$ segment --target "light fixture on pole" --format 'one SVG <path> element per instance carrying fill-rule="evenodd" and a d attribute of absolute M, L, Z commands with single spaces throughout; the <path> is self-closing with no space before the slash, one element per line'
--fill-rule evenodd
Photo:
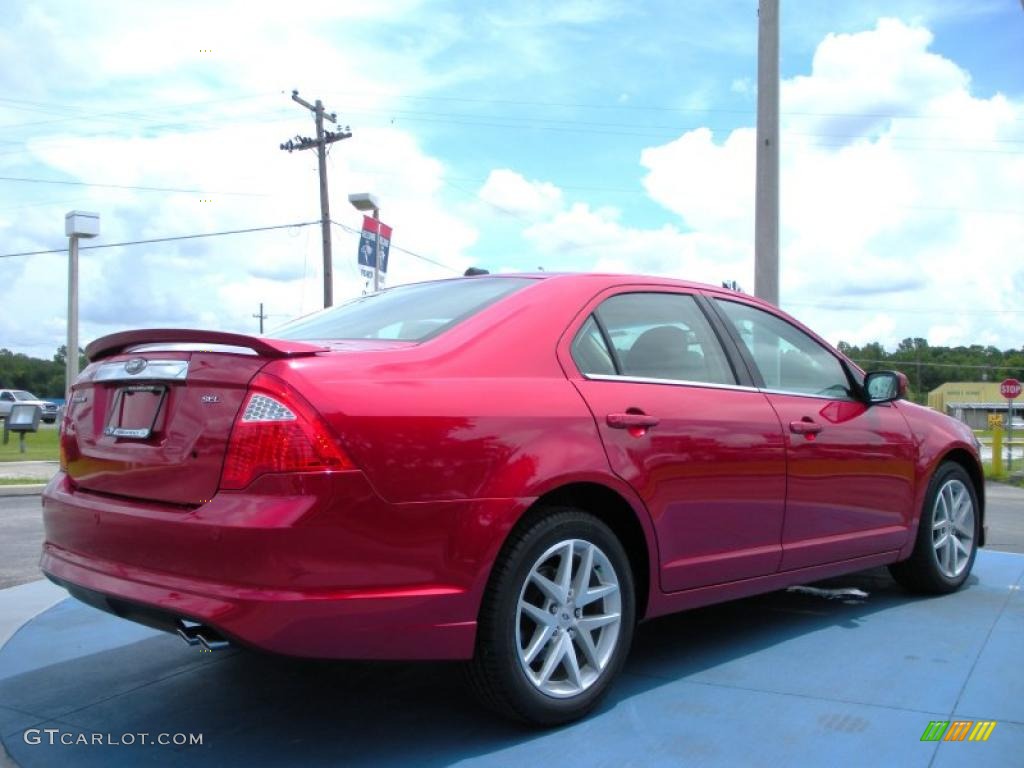
<path fill-rule="evenodd" d="M 72 211 L 65 215 L 65 232 L 69 239 L 68 296 L 67 334 L 66 351 L 66 374 L 65 397 L 69 402 L 71 386 L 78 374 L 79 361 L 78 356 L 78 238 L 91 238 L 99 235 L 99 213 Z"/>
<path fill-rule="evenodd" d="M 372 211 L 376 226 L 375 237 L 374 270 L 374 293 L 378 292 L 380 284 L 380 213 L 379 201 L 375 195 L 368 193 L 355 193 L 348 196 L 349 202 L 358 210 L 364 212 Z"/>

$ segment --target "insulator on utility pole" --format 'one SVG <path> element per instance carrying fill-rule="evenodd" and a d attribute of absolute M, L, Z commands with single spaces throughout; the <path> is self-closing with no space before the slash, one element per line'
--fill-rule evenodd
<path fill-rule="evenodd" d="M 315 114 L 316 138 L 297 136 L 280 145 L 281 149 L 289 152 L 316 147 L 318 155 L 323 252 L 324 298 L 324 307 L 333 306 L 333 276 L 330 219 L 326 163 L 326 145 L 351 137 L 351 130 L 347 127 L 337 132 L 325 131 L 323 124 L 325 119 L 336 124 L 336 113 L 326 113 L 322 103 L 318 98 L 313 105 L 298 96 L 298 90 L 292 90 L 292 99 Z"/>

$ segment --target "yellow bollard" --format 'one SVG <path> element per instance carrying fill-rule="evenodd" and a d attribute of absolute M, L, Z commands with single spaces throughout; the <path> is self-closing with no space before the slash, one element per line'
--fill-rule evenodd
<path fill-rule="evenodd" d="M 993 429 L 992 448 L 992 474 L 995 476 L 1001 476 L 1003 472 L 1002 437 L 1002 430 L 1000 426 Z"/>

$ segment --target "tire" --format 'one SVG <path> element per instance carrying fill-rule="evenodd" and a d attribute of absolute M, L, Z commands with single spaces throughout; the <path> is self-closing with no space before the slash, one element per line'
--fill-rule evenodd
<path fill-rule="evenodd" d="M 909 559 L 889 566 L 889 571 L 898 583 L 912 591 L 930 594 L 945 594 L 958 590 L 969 576 L 976 556 L 980 532 L 980 511 L 976 492 L 972 480 L 961 465 L 951 462 L 942 463 L 930 481 L 920 518 L 915 546 Z"/>
<path fill-rule="evenodd" d="M 483 704 L 501 714 L 533 725 L 552 726 L 576 720 L 592 709 L 608 689 L 628 653 L 635 623 L 635 592 L 629 558 L 615 534 L 595 516 L 567 507 L 542 508 L 509 537 L 496 563 L 480 609 L 475 657 L 468 666 L 468 679 Z M 586 597 L 580 601 L 581 584 Z"/>

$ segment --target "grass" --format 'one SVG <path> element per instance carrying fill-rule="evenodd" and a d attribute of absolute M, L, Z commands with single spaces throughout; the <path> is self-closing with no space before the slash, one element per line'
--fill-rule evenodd
<path fill-rule="evenodd" d="M 23 485 L 38 485 L 45 484 L 45 480 L 39 478 L 27 477 L 0 477 L 0 486 Z"/>
<path fill-rule="evenodd" d="M 55 461 L 59 460 L 58 430 L 51 428 L 41 428 L 38 432 L 25 434 L 26 453 L 22 454 L 19 449 L 20 435 L 10 432 L 9 441 L 5 446 L 0 439 L 0 463 L 7 462 L 49 460 L 47 461 Z M 2 427 L 0 427 L 0 434 L 2 434 Z"/>

